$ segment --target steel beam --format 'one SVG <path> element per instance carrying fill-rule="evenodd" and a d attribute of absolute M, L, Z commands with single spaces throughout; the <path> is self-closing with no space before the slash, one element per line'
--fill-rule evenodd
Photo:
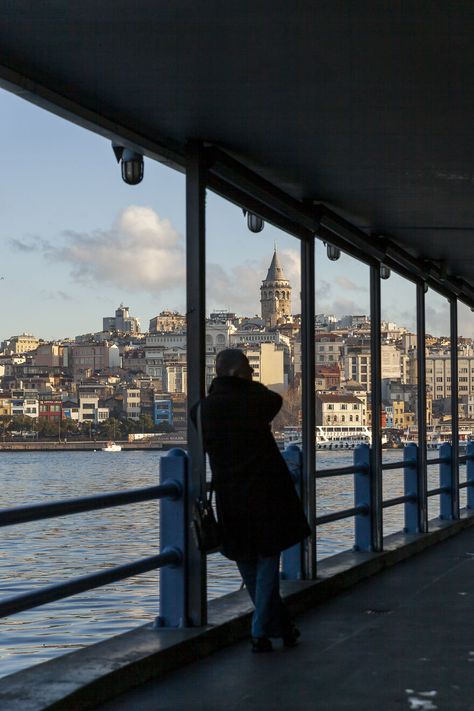
<path fill-rule="evenodd" d="M 315 313 L 315 253 L 314 240 L 301 242 L 301 302 L 302 314 L 301 337 L 302 377 L 302 431 L 303 453 L 303 502 L 307 518 L 312 532 L 310 538 L 306 539 L 304 572 L 306 579 L 314 579 L 316 575 L 316 493 L 315 481 L 316 464 L 315 455 L 316 448 L 315 435 L 315 331 L 314 327 Z"/>
<path fill-rule="evenodd" d="M 427 477 L 426 423 L 426 365 L 425 354 L 426 350 L 425 293 L 425 282 L 418 282 L 416 288 L 417 359 L 417 409 L 418 431 L 418 466 L 417 470 L 418 514 L 418 520 L 419 532 L 424 533 L 428 531 Z"/>
<path fill-rule="evenodd" d="M 197 432 L 190 418 L 190 408 L 205 395 L 205 207 L 206 173 L 202 145 L 196 142 L 189 142 L 187 150 L 186 191 L 186 256 L 187 278 L 187 374 L 188 382 L 187 405 L 188 409 L 187 428 L 188 453 L 190 457 L 188 499 L 186 510 L 188 538 L 185 558 L 187 567 L 187 622 L 195 627 L 207 624 L 207 598 L 206 559 L 198 550 L 191 534 L 192 503 L 200 494 L 205 484 L 205 476 L 200 459 L 200 445 Z"/>
<path fill-rule="evenodd" d="M 458 394 L 458 316 L 457 299 L 453 297 L 450 301 L 450 338 L 451 372 L 451 400 L 452 434 L 452 476 L 451 480 L 452 484 L 452 515 L 453 519 L 458 519 L 460 514 L 459 505 L 459 414 L 458 403 L 459 399 Z"/>
<path fill-rule="evenodd" d="M 314 237 L 314 232 L 299 224 L 294 222 L 284 215 L 274 210 L 271 206 L 254 196 L 250 195 L 241 189 L 227 182 L 220 177 L 209 173 L 207 186 L 214 192 L 234 204 L 256 214 L 269 223 L 291 235 L 303 239 L 312 240 Z"/>
<path fill-rule="evenodd" d="M 380 275 L 380 264 L 375 264 L 370 267 L 370 307 L 371 329 L 371 401 L 372 423 L 371 472 L 371 497 L 370 508 L 372 536 L 372 550 L 376 552 L 383 550 L 383 513 L 382 504 L 383 500 L 382 479 L 381 420 L 381 298 Z"/>
<path fill-rule="evenodd" d="M 261 202 L 292 221 L 294 225 L 299 225 L 315 234 L 319 223 L 319 208 L 313 205 L 298 201 L 236 160 L 228 154 L 215 147 L 210 147 L 208 151 L 209 173 L 215 175 Z"/>

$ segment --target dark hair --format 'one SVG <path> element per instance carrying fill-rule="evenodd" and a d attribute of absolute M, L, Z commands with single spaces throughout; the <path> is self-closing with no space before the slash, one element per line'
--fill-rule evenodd
<path fill-rule="evenodd" d="M 226 349 L 217 353 L 216 362 L 216 372 L 218 376 L 224 376 L 233 375 L 235 371 L 243 367 L 249 367 L 249 361 L 245 354 L 239 349 Z"/>

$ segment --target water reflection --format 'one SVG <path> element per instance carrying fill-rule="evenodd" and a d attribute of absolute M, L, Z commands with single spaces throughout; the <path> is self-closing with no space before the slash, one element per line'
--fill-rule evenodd
<path fill-rule="evenodd" d="M 4 598 L 42 586 L 130 561 L 159 552 L 159 502 L 149 502 L 1 529 L 0 596 Z M 10 617 L 2 621 L 0 636 L 0 676 L 131 629 L 142 623 L 152 621 L 158 612 L 159 571 L 145 574 Z M 99 452 L 54 453 L 4 453 L 0 458 L 0 508 L 16 505 L 154 485 L 158 482 L 160 452 L 128 452 L 112 457 Z M 317 515 L 354 506 L 352 476 L 317 480 Z M 324 525 L 318 529 L 318 558 L 323 558 L 351 547 L 353 543 L 353 518 Z M 218 554 L 209 557 L 208 586 L 210 599 L 237 589 L 241 582 L 234 565 Z M 403 495 L 403 471 L 395 470 L 384 474 L 384 499 Z M 353 460 L 350 452 L 329 452 L 318 455 L 318 469 L 349 465 Z M 384 534 L 399 531 L 403 525 L 403 505 L 384 511 Z M 438 487 L 438 467 L 430 467 L 430 488 Z M 438 496 L 430 500 L 429 517 L 437 516 L 439 509 Z M 383 459 L 394 461 L 402 458 L 401 451 L 386 451 Z M 466 492 L 461 492 L 461 504 L 465 505 Z"/>

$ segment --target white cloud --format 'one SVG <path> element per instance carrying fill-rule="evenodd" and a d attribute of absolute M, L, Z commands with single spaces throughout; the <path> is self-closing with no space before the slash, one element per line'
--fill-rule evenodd
<path fill-rule="evenodd" d="M 174 228 L 168 219 L 162 218 L 150 207 L 130 206 L 123 210 L 114 224 L 108 229 L 102 229 L 89 233 L 79 233 L 71 230 L 63 233 L 63 244 L 58 246 L 49 243 L 43 250 L 45 257 L 51 261 L 62 262 L 70 265 L 72 278 L 82 283 L 109 284 L 131 291 L 150 291 L 156 293 L 180 286 L 184 287 L 185 277 L 185 260 L 183 238 Z"/>
<path fill-rule="evenodd" d="M 336 284 L 343 289 L 347 290 L 367 292 L 367 286 L 359 285 L 344 276 L 338 276 L 334 279 Z"/>

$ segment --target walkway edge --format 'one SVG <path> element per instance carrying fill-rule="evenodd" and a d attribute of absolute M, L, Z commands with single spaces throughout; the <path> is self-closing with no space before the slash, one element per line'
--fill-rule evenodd
<path fill-rule="evenodd" d="M 85 711 L 153 678 L 209 655 L 213 652 L 248 636 L 251 610 L 246 592 L 239 590 L 209 603 L 209 625 L 203 628 L 159 630 L 148 624 L 131 631 L 0 679 L 0 708 L 4 711 Z M 399 533 L 385 538 L 385 549 L 383 553 L 345 552 L 320 562 L 318 566 L 319 577 L 317 581 L 284 581 L 281 587 L 294 615 L 307 610 L 365 579 L 418 553 L 474 525 L 474 513 L 463 512 L 462 518 L 455 522 L 430 521 L 431 530 L 428 534 L 410 535 Z"/>

